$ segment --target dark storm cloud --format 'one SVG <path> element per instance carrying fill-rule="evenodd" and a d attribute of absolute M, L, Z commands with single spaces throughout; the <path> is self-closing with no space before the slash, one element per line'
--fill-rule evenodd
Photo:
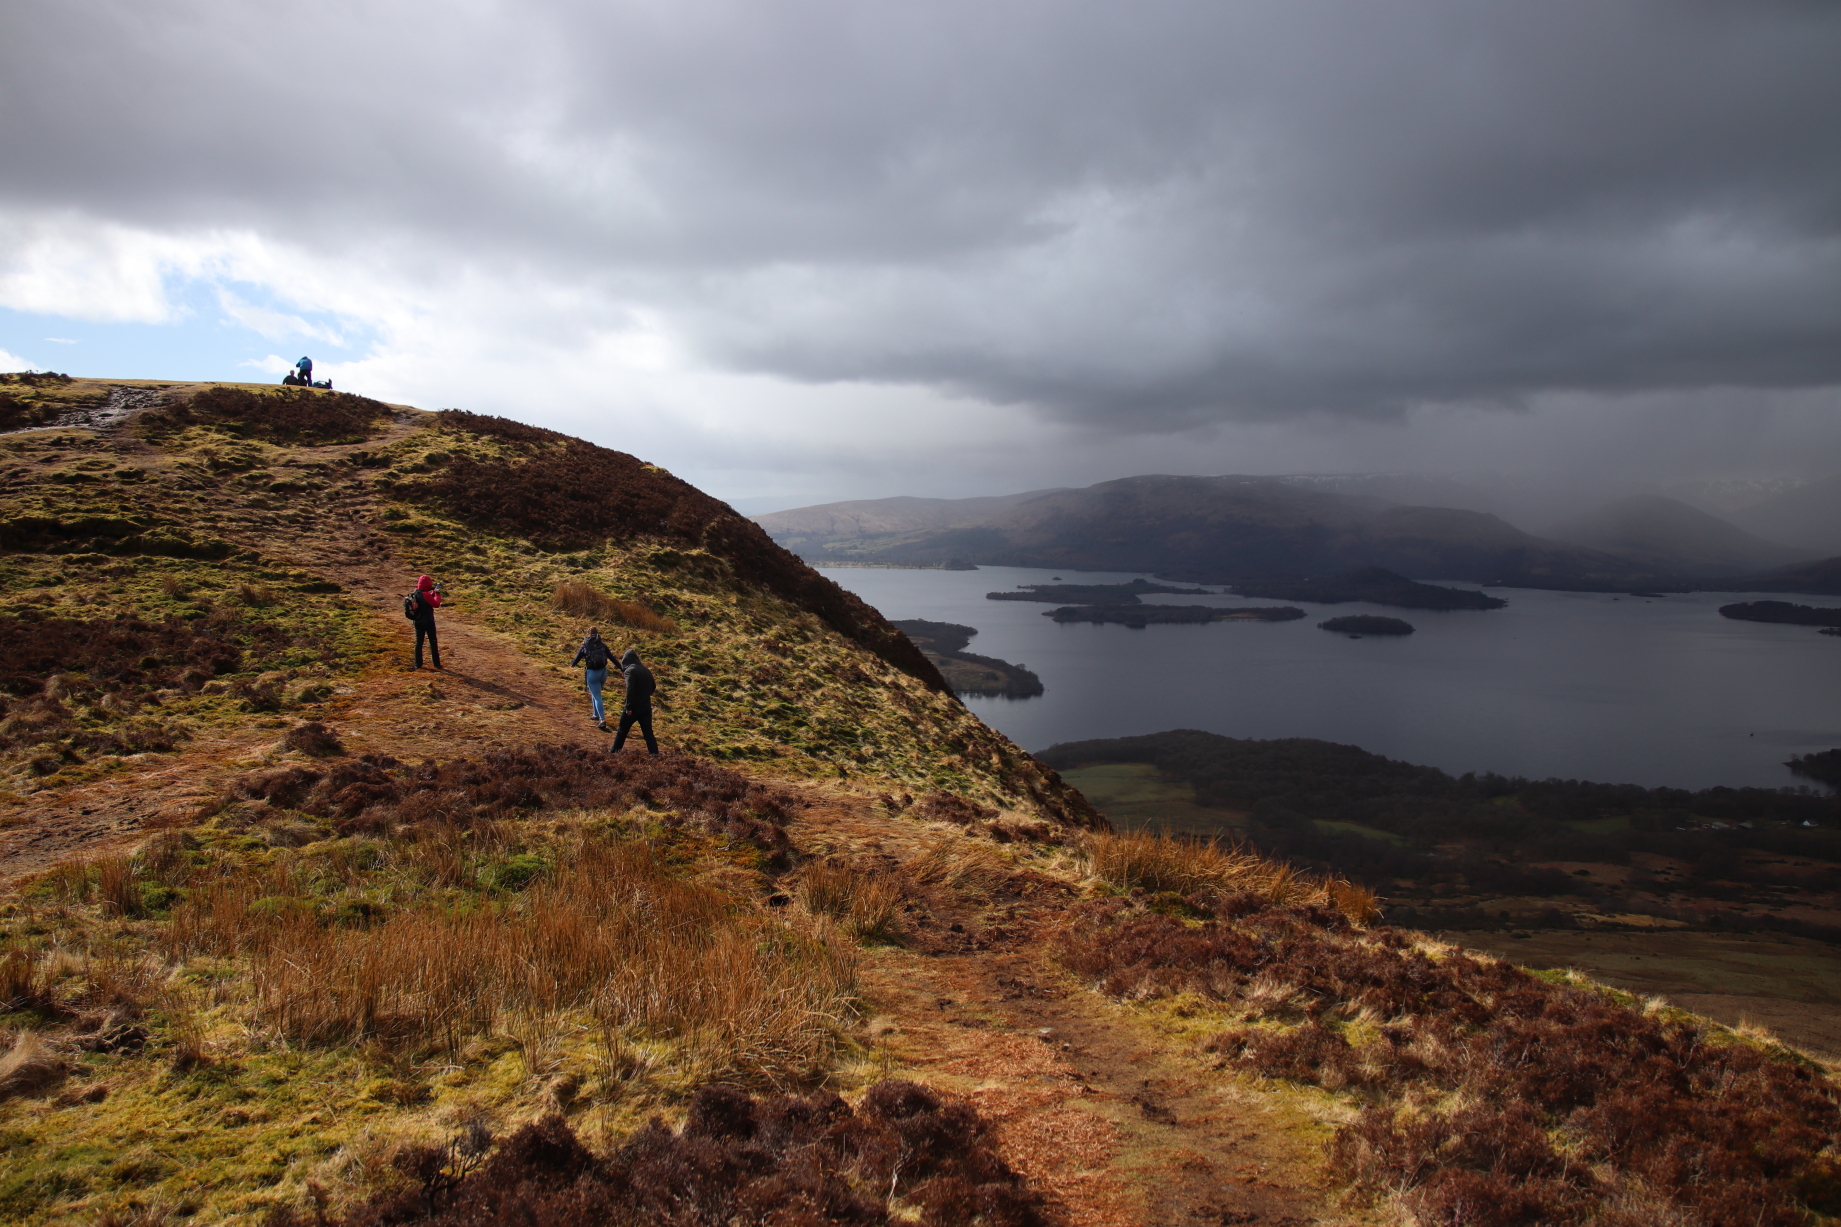
<path fill-rule="evenodd" d="M 612 319 L 645 310 L 706 362 L 814 381 L 913 382 L 1115 428 L 1152 431 L 1314 410 L 1384 416 L 1424 402 L 1517 405 L 1546 393 L 1825 387 L 1841 381 L 1841 7 L 1824 1 L 1348 0 L 1320 3 L 774 3 L 273 4 L 25 0 L 0 14 L 0 207 L 164 230 L 243 228 L 315 250 L 364 254 L 412 279 L 440 266 L 517 271 L 578 290 Z"/>

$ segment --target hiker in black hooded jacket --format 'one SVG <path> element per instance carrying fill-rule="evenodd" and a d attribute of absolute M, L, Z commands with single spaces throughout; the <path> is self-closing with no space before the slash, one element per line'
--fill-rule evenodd
<path fill-rule="evenodd" d="M 636 650 L 628 649 L 623 656 L 621 662 L 625 685 L 625 699 L 612 750 L 617 753 L 622 747 L 633 724 L 638 722 L 650 755 L 658 754 L 658 745 L 653 732 L 651 702 L 656 686 L 654 677 L 641 662 Z"/>

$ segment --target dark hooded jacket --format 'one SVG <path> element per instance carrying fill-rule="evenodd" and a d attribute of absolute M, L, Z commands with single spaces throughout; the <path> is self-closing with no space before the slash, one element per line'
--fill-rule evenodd
<path fill-rule="evenodd" d="M 625 708 L 632 710 L 649 710 L 656 687 L 655 679 L 647 667 L 642 664 L 636 650 L 628 649 L 622 658 L 621 664 L 625 685 Z"/>

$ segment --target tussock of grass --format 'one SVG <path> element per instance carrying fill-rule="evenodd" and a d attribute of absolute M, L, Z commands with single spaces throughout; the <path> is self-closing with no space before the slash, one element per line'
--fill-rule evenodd
<path fill-rule="evenodd" d="M 1372 890 L 1340 879 L 1325 879 L 1299 873 L 1288 866 L 1211 841 L 1206 843 L 1146 832 L 1089 835 L 1083 847 L 1091 873 L 1117 888 L 1183 896 L 1246 894 L 1280 907 L 1318 907 L 1334 909 L 1360 924 L 1378 914 Z"/>
<path fill-rule="evenodd" d="M 979 895 L 987 894 L 1014 872 L 1014 866 L 989 844 L 949 834 L 933 840 L 903 866 L 907 873 L 920 882 L 943 885 L 952 889 Z"/>
<path fill-rule="evenodd" d="M 573 581 L 556 584 L 551 593 L 550 608 L 582 618 L 610 623 L 651 632 L 670 632 L 676 630 L 676 625 L 670 619 L 662 617 L 642 603 L 615 598 L 585 583 Z"/>
<path fill-rule="evenodd" d="M 800 903 L 813 914 L 831 917 L 853 936 L 892 941 L 898 936 L 899 911 L 906 894 L 901 880 L 887 873 L 870 872 L 854 867 L 841 857 L 808 863 L 798 874 L 795 890 Z"/>
<path fill-rule="evenodd" d="M 1371 1198 L 1395 1198 L 1412 1221 L 1444 1227 L 1486 1227 L 1754 1223 L 1783 1227 L 1806 1222 L 1804 1208 L 1841 1209 L 1830 1148 L 1841 1129 L 1841 1095 L 1812 1067 L 1693 1018 L 1625 1006 L 1588 987 L 1550 982 L 1506 964 L 1453 951 L 1429 952 L 1396 930 L 1360 931 L 1326 909 L 1271 908 L 1255 895 L 1215 896 L 1199 924 L 1117 901 L 1083 907 L 1062 941 L 1061 960 L 1110 995 L 1139 1001 L 1193 994 L 1241 1020 L 1205 1044 L 1228 1067 L 1311 1084 L 1353 1098 L 1360 1115 L 1336 1132 L 1329 1150 L 1333 1171 Z"/>

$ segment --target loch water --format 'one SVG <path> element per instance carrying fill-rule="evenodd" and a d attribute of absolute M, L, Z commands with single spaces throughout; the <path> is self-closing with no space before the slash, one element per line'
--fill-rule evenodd
<path fill-rule="evenodd" d="M 1149 626 L 1058 624 L 1044 615 L 1050 604 L 986 600 L 985 593 L 1036 582 L 1114 583 L 1144 575 L 987 567 L 973 571 L 831 568 L 824 573 L 893 619 L 923 618 L 977 627 L 967 650 L 1025 665 L 1040 675 L 1047 692 L 1034 700 L 969 699 L 979 717 L 1032 752 L 1060 742 L 1193 727 L 1236 737 L 1325 739 L 1458 774 L 1470 771 L 1686 788 L 1809 785 L 1782 765 L 1791 755 L 1841 747 L 1841 639 L 1809 628 L 1734 621 L 1717 615 L 1717 606 L 1757 596 L 1698 593 L 1661 597 L 1490 588 L 1510 604 L 1498 610 L 1436 612 L 1347 603 L 1332 606 L 1230 596 L 1152 596 L 1147 601 L 1232 606 L 1294 604 L 1308 613 L 1302 621 Z M 1324 619 L 1361 612 L 1403 618 L 1418 628 L 1412 636 L 1351 638 L 1317 628 Z M 1773 598 L 1832 605 L 1832 598 L 1769 595 Z"/>

